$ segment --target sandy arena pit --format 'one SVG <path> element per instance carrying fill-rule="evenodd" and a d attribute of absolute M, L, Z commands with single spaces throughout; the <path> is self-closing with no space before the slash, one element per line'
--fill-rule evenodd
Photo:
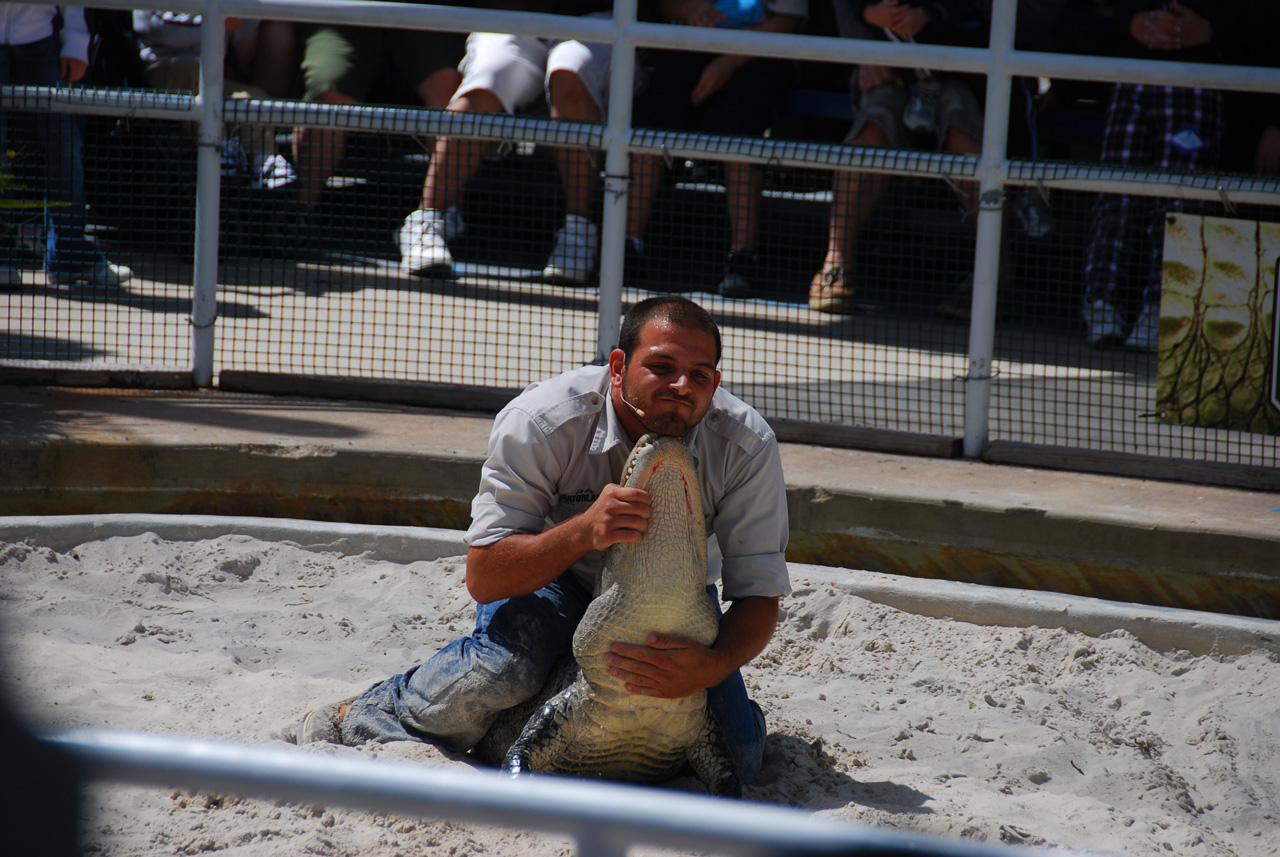
<path fill-rule="evenodd" d="M 767 714 L 770 736 L 762 779 L 747 788 L 745 799 L 800 808 L 819 816 L 926 834 L 1122 855 L 1280 855 L 1280 623 L 1166 611 L 936 582 L 904 581 L 864 572 L 796 565 L 780 628 L 769 648 L 745 671 L 748 685 Z M 3 632 L 2 688 L 30 724 L 40 728 L 92 727 L 187 735 L 287 748 L 273 733 L 312 706 L 345 697 L 428 656 L 443 643 L 471 630 L 473 605 L 464 589 L 461 556 L 417 559 L 383 529 L 344 528 L 337 537 L 270 538 L 227 518 L 223 535 L 163 536 L 139 523 L 137 535 L 25 536 L 22 526 L 0 527 L 0 628 Z M 526 832 L 213 794 L 94 784 L 86 795 L 85 850 L 105 857 L 216 852 L 228 855 L 568 854 L 572 843 Z M 293 751 L 457 767 L 468 764 L 421 743 L 352 748 L 310 745 Z M 1166 640 L 1185 632 L 1186 646 L 1148 645 L 1156 624 Z M 668 788 L 701 790 L 695 781 L 677 781 Z"/>

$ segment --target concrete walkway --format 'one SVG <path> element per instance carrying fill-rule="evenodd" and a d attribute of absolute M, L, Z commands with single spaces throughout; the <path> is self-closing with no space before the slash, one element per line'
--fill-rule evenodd
<path fill-rule="evenodd" d="M 792 526 L 791 561 L 937 579 L 1280 619 L 1280 494 L 851 450 L 783 444 Z M 244 516 L 465 529 L 490 426 L 489 416 L 401 406 L 203 391 L 99 390 L 0 386 L 0 516 L 33 516 L 129 513 Z"/>

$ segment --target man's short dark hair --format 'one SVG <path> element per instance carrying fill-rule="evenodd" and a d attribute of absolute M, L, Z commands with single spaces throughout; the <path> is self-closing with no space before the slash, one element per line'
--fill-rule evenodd
<path fill-rule="evenodd" d="M 628 363 L 639 344 L 640 332 L 650 321 L 660 320 L 676 326 L 706 332 L 713 337 L 715 345 L 715 362 L 717 366 L 721 357 L 722 343 L 719 329 L 715 321 L 704 308 L 683 296 L 675 295 L 660 295 L 637 302 L 623 317 L 619 338 L 619 347 Z"/>

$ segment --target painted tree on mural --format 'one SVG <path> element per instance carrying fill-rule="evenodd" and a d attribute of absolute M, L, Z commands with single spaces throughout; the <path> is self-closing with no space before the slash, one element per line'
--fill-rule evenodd
<path fill-rule="evenodd" d="M 1169 217 L 1165 235 L 1156 409 L 1163 421 L 1265 433 L 1280 433 L 1280 413 L 1268 400 L 1273 371 L 1272 336 L 1275 303 L 1274 288 L 1277 260 L 1280 255 L 1280 224 L 1181 214 Z"/>

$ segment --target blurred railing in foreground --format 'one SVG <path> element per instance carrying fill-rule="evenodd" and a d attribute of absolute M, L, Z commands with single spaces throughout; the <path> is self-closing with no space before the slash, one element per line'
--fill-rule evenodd
<path fill-rule="evenodd" d="M 168 788 L 183 787 L 250 797 L 330 805 L 493 826 L 520 828 L 572 838 L 580 857 L 624 857 L 632 846 L 645 845 L 741 857 L 817 857 L 821 855 L 919 855 L 923 857 L 1010 857 L 1010 848 L 906 834 L 819 818 L 802 811 L 686 793 L 545 775 L 517 778 L 490 773 L 314 755 L 302 752 L 167 736 L 101 731 L 70 731 L 46 737 L 45 744 L 68 753 L 91 780 Z"/>

